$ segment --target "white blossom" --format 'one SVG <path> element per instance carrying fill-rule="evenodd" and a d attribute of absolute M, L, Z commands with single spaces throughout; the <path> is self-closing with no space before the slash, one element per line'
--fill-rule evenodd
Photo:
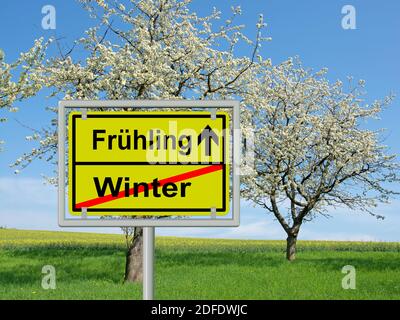
<path fill-rule="evenodd" d="M 216 23 L 222 13 L 215 9 L 209 16 L 201 17 L 189 10 L 190 1 L 145 0 L 122 4 L 117 1 L 99 1 L 80 0 L 84 7 L 94 19 L 95 25 L 86 31 L 84 36 L 75 42 L 75 48 L 70 52 L 37 60 L 27 72 L 25 76 L 30 86 L 29 94 L 45 88 L 51 91 L 50 96 L 56 96 L 62 99 L 184 99 L 235 99 L 248 89 L 261 69 L 270 64 L 270 60 L 264 60 L 258 52 L 258 46 L 263 40 L 260 30 L 265 27 L 260 23 L 253 39 L 248 38 L 242 33 L 244 26 L 235 23 L 235 16 L 241 13 L 240 8 L 234 8 L 228 23 Z M 44 159 L 56 164 L 57 136 L 56 115 L 50 126 L 36 132 L 41 139 L 30 138 L 35 144 L 35 148 L 21 156 L 13 165 L 23 169 L 36 159 Z M 244 48 L 243 44 L 248 44 L 248 54 L 239 56 L 236 49 L 240 45 L 240 52 Z M 39 47 L 42 39 L 34 44 Z M 57 46 L 57 39 L 50 45 Z M 28 54 L 24 60 L 32 60 Z"/>

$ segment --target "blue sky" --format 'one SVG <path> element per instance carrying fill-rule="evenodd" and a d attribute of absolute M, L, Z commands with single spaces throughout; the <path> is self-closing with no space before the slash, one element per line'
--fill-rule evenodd
<path fill-rule="evenodd" d="M 268 25 L 265 34 L 272 37 L 272 41 L 264 44 L 261 50 L 262 56 L 271 58 L 274 64 L 298 54 L 306 67 L 317 69 L 326 66 L 329 70 L 328 76 L 331 80 L 344 79 L 349 75 L 366 80 L 369 100 L 379 99 L 392 92 L 400 95 L 400 42 L 398 30 L 400 30 L 400 2 L 396 0 L 379 1 L 375 0 L 322 1 L 318 0 L 297 1 L 281 0 L 265 0 L 227 1 L 195 0 L 191 6 L 200 16 L 210 13 L 213 6 L 229 14 L 230 6 L 241 5 L 243 13 L 238 22 L 247 25 L 246 33 L 252 37 L 259 12 L 263 14 Z M 43 94 L 17 105 L 21 108 L 18 113 L 6 114 L 9 119 L 8 123 L 0 126 L 0 137 L 6 141 L 5 152 L 0 154 L 0 225 L 28 229 L 58 229 L 56 217 L 56 191 L 54 187 L 43 185 L 42 175 L 51 175 L 54 168 L 43 162 L 35 162 L 16 177 L 8 165 L 23 153 L 33 147 L 23 138 L 31 132 L 19 123 L 35 128 L 47 125 L 52 115 L 43 109 L 56 104 L 54 100 L 48 100 Z M 36 38 L 53 36 L 62 37 L 65 44 L 69 44 L 94 23 L 76 1 L 46 0 L 24 0 L 16 1 L 6 0 L 1 3 L 0 20 L 0 46 L 5 52 L 7 61 L 15 60 L 21 51 L 29 49 Z M 331 219 L 323 218 L 305 225 L 299 238 L 308 239 L 365 240 L 400 241 L 400 219 L 397 213 L 399 199 L 391 204 L 377 208 L 376 212 L 386 216 L 385 221 L 376 221 L 373 217 L 340 209 L 335 211 Z M 235 229 L 174 228 L 158 229 L 157 234 L 264 239 L 279 239 L 285 237 L 277 222 L 260 208 L 252 208 L 249 204 L 242 202 L 242 226 Z M 371 128 L 386 127 L 385 142 L 395 154 L 400 152 L 399 101 L 397 97 L 391 107 L 382 114 L 381 120 L 368 124 Z M 55 6 L 57 14 L 57 29 L 49 31 L 41 29 L 42 7 L 48 4 Z M 342 14 L 340 9 L 347 4 L 353 5 L 356 10 L 356 30 L 344 30 L 341 25 Z M 100 231 L 119 232 L 115 228 Z M 238 54 L 249 54 L 244 50 L 240 50 Z"/>

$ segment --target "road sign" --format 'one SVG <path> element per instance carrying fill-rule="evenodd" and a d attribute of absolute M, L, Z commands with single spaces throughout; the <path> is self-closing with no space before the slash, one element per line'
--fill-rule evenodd
<path fill-rule="evenodd" d="M 150 111 L 130 112 L 70 112 L 69 117 L 69 210 L 72 215 L 102 216 L 111 215 L 147 215 L 163 216 L 174 215 L 226 215 L 229 211 L 229 157 L 229 114 L 225 112 L 190 111 L 182 112 L 173 111 L 159 112 Z"/>
<path fill-rule="evenodd" d="M 214 101 L 197 101 L 181 100 L 177 101 L 147 100 L 129 101 L 119 100 L 115 101 L 60 101 L 58 113 L 58 205 L 59 225 L 63 227 L 143 227 L 143 299 L 149 300 L 154 298 L 154 226 L 161 226 L 239 226 L 240 188 L 239 174 L 240 150 L 239 102 L 224 100 Z M 136 112 L 128 111 L 136 108 L 180 109 L 187 108 L 205 109 L 208 111 L 162 112 Z M 65 181 L 66 163 L 68 163 L 68 200 L 69 214 L 76 217 L 68 217 L 65 199 Z M 179 215 L 206 215 L 210 217 L 180 218 L 168 217 Z M 113 108 L 112 112 L 87 112 L 100 108 L 104 110 Z M 68 132 L 68 157 L 66 160 L 65 141 Z M 116 219 L 102 219 L 104 215 L 121 216 Z M 66 125 L 67 109 L 81 109 L 81 112 L 70 111 Z M 217 112 L 217 108 L 230 109 L 231 113 Z M 148 216 L 165 217 L 160 219 Z M 126 111 L 116 112 L 118 108 Z M 126 216 L 133 215 L 134 219 Z M 233 123 L 230 127 L 230 118 Z"/>
<path fill-rule="evenodd" d="M 190 100 L 70 100 L 59 102 L 58 117 L 58 181 L 63 182 L 58 184 L 58 224 L 63 227 L 185 227 L 211 227 L 238 226 L 240 213 L 239 175 L 240 147 L 239 102 L 231 100 L 196 101 Z"/>

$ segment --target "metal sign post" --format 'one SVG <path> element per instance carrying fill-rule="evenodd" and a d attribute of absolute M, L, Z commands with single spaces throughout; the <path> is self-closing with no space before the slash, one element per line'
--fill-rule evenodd
<path fill-rule="evenodd" d="M 154 251 L 155 227 L 144 227 L 143 230 L 143 300 L 154 300 Z"/>

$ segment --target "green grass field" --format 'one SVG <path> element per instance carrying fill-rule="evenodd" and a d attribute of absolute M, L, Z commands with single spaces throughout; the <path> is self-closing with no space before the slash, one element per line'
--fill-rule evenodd
<path fill-rule="evenodd" d="M 281 241 L 255 241 L 159 237 L 156 241 L 156 299 L 400 299 L 400 243 L 327 242 L 323 241 L 299 241 L 298 259 L 290 264 L 284 258 L 285 243 Z M 117 235 L 15 230 L 0 229 L 0 299 L 141 299 L 141 286 L 122 284 L 125 259 L 124 237 Z M 44 265 L 52 265 L 56 268 L 57 278 L 57 288 L 53 290 L 45 290 L 41 288 L 42 275 L 41 270 Z M 344 290 L 341 286 L 343 275 L 340 271 L 344 265 L 353 265 L 357 272 L 357 290 Z"/>

